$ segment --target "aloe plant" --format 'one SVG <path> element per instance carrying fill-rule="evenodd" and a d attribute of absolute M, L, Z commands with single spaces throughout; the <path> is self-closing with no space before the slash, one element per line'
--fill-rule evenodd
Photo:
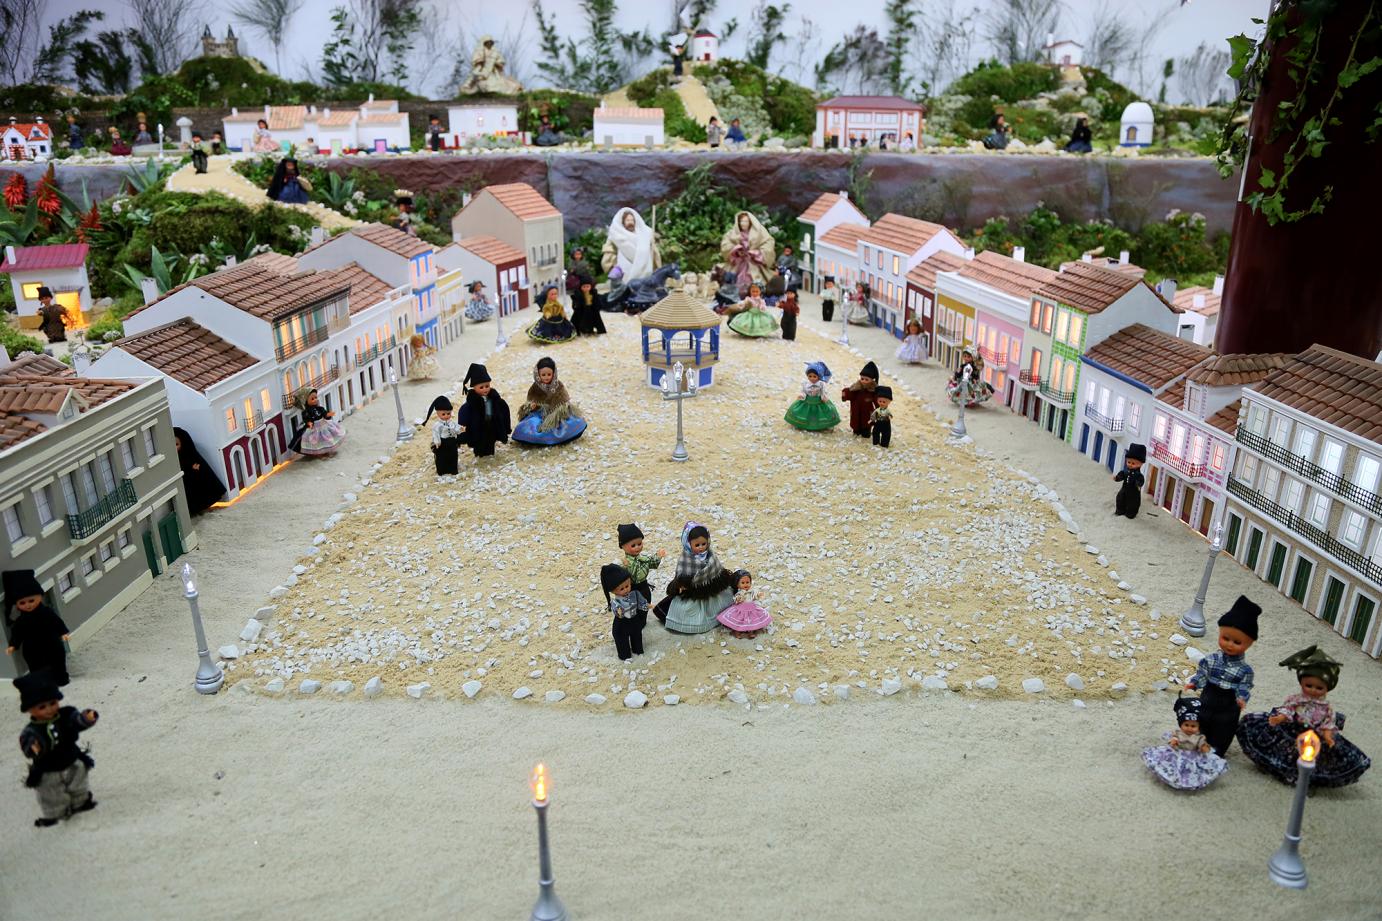
<path fill-rule="evenodd" d="M 165 255 L 156 246 L 151 247 L 150 272 L 146 273 L 129 263 L 124 263 L 122 267 L 124 274 L 117 277 L 135 290 L 141 292 L 145 278 L 152 278 L 156 283 L 159 294 L 163 294 L 180 284 L 184 284 L 204 273 L 203 268 L 189 261 L 180 271 L 176 271 L 177 264 L 184 259 L 175 250 Z"/>
<path fill-rule="evenodd" d="M 26 245 L 34 235 L 39 225 L 39 220 L 36 200 L 31 198 L 22 213 L 12 212 L 0 204 L 0 246 L 19 246 Z"/>
<path fill-rule="evenodd" d="M 144 192 L 162 182 L 166 175 L 172 171 L 172 164 L 164 164 L 154 158 L 147 158 L 142 167 L 131 166 L 126 173 L 126 182 L 136 195 Z"/>
<path fill-rule="evenodd" d="M 353 178 L 343 178 L 337 173 L 329 171 L 326 175 L 326 182 L 317 187 L 319 199 L 325 204 L 334 209 L 339 211 L 343 210 L 346 204 L 352 201 L 356 184 Z"/>

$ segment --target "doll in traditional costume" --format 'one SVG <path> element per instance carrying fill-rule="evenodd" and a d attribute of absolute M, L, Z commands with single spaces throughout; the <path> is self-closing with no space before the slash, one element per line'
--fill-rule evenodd
<path fill-rule="evenodd" d="M 430 346 L 421 334 L 414 333 L 410 338 L 410 344 L 413 357 L 407 373 L 408 379 L 414 381 L 429 380 L 435 377 L 439 371 L 439 363 L 436 357 L 436 349 Z"/>
<path fill-rule="evenodd" d="M 617 564 L 606 564 L 601 568 L 600 579 L 609 609 L 613 616 L 612 633 L 619 660 L 627 660 L 644 652 L 642 634 L 647 618 L 648 603 L 646 598 L 634 588 L 631 574 L 623 567 Z"/>
<path fill-rule="evenodd" d="M 65 308 L 55 301 L 53 292 L 47 285 L 40 285 L 37 291 L 37 297 L 40 303 L 37 314 L 40 319 L 40 327 L 50 343 L 65 342 L 69 319 Z"/>
<path fill-rule="evenodd" d="M 840 293 L 833 276 L 826 275 L 823 280 L 823 286 L 820 294 L 821 302 L 822 320 L 827 323 L 832 321 L 835 308 Z"/>
<path fill-rule="evenodd" d="M 596 273 L 591 263 L 586 257 L 585 251 L 581 246 L 577 246 L 572 249 L 569 261 L 566 268 L 566 285 L 568 293 L 573 295 L 579 287 L 581 278 L 594 279 Z"/>
<path fill-rule="evenodd" d="M 308 204 L 309 194 L 312 190 L 310 182 L 300 175 L 297 159 L 291 157 L 284 157 L 277 164 L 266 195 L 273 201 L 289 204 Z"/>
<path fill-rule="evenodd" d="M 202 133 L 193 130 L 190 148 L 192 165 L 196 174 L 206 174 L 208 170 L 208 164 L 210 148 L 203 138 Z"/>
<path fill-rule="evenodd" d="M 782 338 L 788 341 L 795 341 L 798 319 L 800 313 L 800 306 L 796 289 L 789 289 L 784 295 L 778 306 L 782 313 L 781 324 Z"/>
<path fill-rule="evenodd" d="M 751 638 L 760 631 L 767 629 L 771 622 L 771 617 L 762 606 L 763 595 L 753 587 L 752 574 L 747 570 L 738 570 L 733 575 L 735 585 L 734 604 L 720 613 L 717 617 L 718 623 L 732 631 L 737 638 Z"/>
<path fill-rule="evenodd" d="M 555 344 L 573 340 L 576 336 L 576 329 L 567 318 L 556 285 L 548 285 L 540 295 L 541 316 L 527 328 L 526 333 L 531 339 L 546 344 Z"/>
<path fill-rule="evenodd" d="M 625 207 L 615 212 L 608 229 L 606 241 L 602 249 L 600 265 L 609 278 L 609 304 L 620 305 L 628 293 L 628 286 L 639 280 L 649 278 L 663 265 L 654 231 L 634 209 Z"/>
<path fill-rule="evenodd" d="M 847 296 L 845 307 L 846 320 L 849 324 L 867 326 L 872 324 L 869 309 L 870 294 L 868 285 L 859 281 L 852 292 Z"/>
<path fill-rule="evenodd" d="M 533 374 L 534 380 L 518 413 L 520 419 L 512 434 L 513 441 L 531 445 L 544 446 L 556 445 L 575 440 L 586 430 L 587 424 L 571 401 L 564 384 L 558 379 L 555 362 L 549 357 L 543 357 L 536 364 Z"/>
<path fill-rule="evenodd" d="M 300 412 L 304 427 L 298 431 L 290 445 L 290 449 L 303 455 L 328 456 L 335 453 L 345 438 L 345 431 L 335 418 L 335 412 L 326 409 L 320 405 L 318 389 L 304 386 L 295 394 L 293 404 Z"/>
<path fill-rule="evenodd" d="M 35 790 L 42 814 L 34 823 L 36 827 L 50 827 L 75 814 L 94 809 L 97 804 L 88 786 L 88 771 L 95 763 L 78 745 L 79 734 L 95 725 L 99 717 L 96 711 L 90 709 L 79 711 L 75 707 L 59 705 L 63 696 L 52 676 L 39 670 L 13 680 L 20 695 L 20 708 L 31 720 L 20 733 L 19 746 L 30 763 L 25 785 Z"/>
<path fill-rule="evenodd" d="M 432 427 L 431 449 L 434 455 L 436 475 L 456 475 L 458 471 L 458 452 L 463 432 L 461 424 L 453 418 L 453 405 L 447 396 L 441 395 L 436 398 L 431 405 L 427 416 L 423 421 L 424 427 L 435 411 L 438 420 Z"/>
<path fill-rule="evenodd" d="M 189 513 L 194 516 L 200 515 L 223 498 L 227 490 L 224 484 L 207 462 L 200 454 L 191 437 L 184 429 L 173 427 L 174 443 L 179 462 Z"/>
<path fill-rule="evenodd" d="M 279 151 L 280 145 L 272 136 L 266 119 L 259 119 L 253 135 L 253 152 L 268 153 Z"/>
<path fill-rule="evenodd" d="M 876 364 L 869 360 L 861 370 L 857 381 L 842 390 L 842 400 L 850 405 L 850 427 L 854 434 L 861 437 L 870 437 L 871 433 L 870 417 L 877 405 L 877 394 L 876 389 L 879 378 L 879 372 Z"/>
<path fill-rule="evenodd" d="M 766 309 L 760 286 L 756 283 L 749 286 L 748 295 L 734 312 L 728 323 L 729 329 L 745 337 L 757 338 L 769 336 L 777 331 L 778 323 Z"/>
<path fill-rule="evenodd" d="M 1300 692 L 1288 696 L 1282 705 L 1269 713 L 1255 713 L 1245 716 L 1237 728 L 1236 736 L 1244 753 L 1260 768 L 1284 783 L 1294 785 L 1297 780 L 1298 736 L 1308 730 L 1316 732 L 1323 741 L 1310 780 L 1310 786 L 1338 787 L 1355 783 L 1370 766 L 1370 758 L 1341 735 L 1345 717 L 1327 701 L 1327 694 L 1337 687 L 1341 664 L 1313 645 L 1281 661 L 1278 665 L 1294 670 Z"/>
<path fill-rule="evenodd" d="M 6 652 L 10 656 L 17 650 L 21 653 L 29 672 L 45 672 L 59 686 L 66 686 L 69 681 L 66 664 L 66 645 L 71 633 L 61 618 L 46 602 L 43 590 L 33 570 L 5 570 L 3 574 L 4 608 L 3 612 L 8 640 Z"/>
<path fill-rule="evenodd" d="M 802 396 L 790 405 L 785 416 L 787 422 L 797 428 L 809 431 L 826 431 L 838 425 L 841 420 L 839 413 L 825 394 L 825 385 L 831 379 L 831 372 L 823 361 L 806 363 L 805 379 L 801 389 Z"/>
<path fill-rule="evenodd" d="M 724 266 L 735 273 L 740 298 L 747 296 L 750 283 L 757 282 L 760 286 L 767 284 L 775 267 L 775 241 L 756 216 L 747 211 L 739 211 L 735 217 L 734 224 L 722 237 L 720 248 Z"/>
<path fill-rule="evenodd" d="M 595 288 L 593 278 L 586 276 L 578 276 L 576 289 L 572 294 L 572 323 L 579 335 L 598 335 L 607 333 L 601 313 L 605 306 L 605 299 Z"/>
<path fill-rule="evenodd" d="M 506 402 L 492 386 L 492 380 L 484 365 L 472 362 L 463 381 L 465 397 L 458 419 L 463 431 L 463 441 L 470 447 L 476 457 L 494 456 L 496 442 L 508 443 L 511 431 L 510 411 Z"/>
<path fill-rule="evenodd" d="M 635 523 L 617 525 L 617 539 L 622 553 L 621 565 L 628 570 L 633 580 L 634 588 L 640 592 L 650 604 L 652 598 L 648 577 L 652 569 L 658 568 L 667 551 L 659 549 L 656 554 L 642 552 L 644 545 L 644 534 Z"/>
<path fill-rule="evenodd" d="M 876 386 L 875 393 L 877 405 L 870 415 L 870 428 L 873 444 L 884 447 L 890 447 L 892 418 L 890 407 L 893 397 L 891 388 L 887 386 Z"/>
<path fill-rule="evenodd" d="M 1115 516 L 1123 516 L 1133 520 L 1140 511 L 1141 490 L 1145 482 L 1141 469 L 1146 459 L 1146 449 L 1144 444 L 1133 443 L 1129 445 L 1126 453 L 1124 468 L 1112 478 L 1122 484 L 1115 498 Z"/>
<path fill-rule="evenodd" d="M 905 334 L 902 342 L 895 354 L 898 360 L 908 364 L 919 364 L 927 361 L 928 355 L 921 322 L 917 317 L 913 316 L 907 322 L 905 326 Z"/>
<path fill-rule="evenodd" d="M 495 308 L 484 293 L 484 282 L 476 280 L 469 287 L 470 296 L 464 309 L 464 318 L 470 322 L 481 322 L 487 320 L 495 314 Z"/>
<path fill-rule="evenodd" d="M 966 407 L 974 407 L 988 401 L 994 393 L 994 388 L 983 379 L 984 365 L 981 357 L 976 355 L 973 349 L 967 348 L 962 351 L 960 364 L 953 373 L 946 387 L 947 393 L 953 403 L 957 405 L 964 399 Z M 963 394 L 968 383 L 967 397 Z"/>
<path fill-rule="evenodd" d="M 1219 619 L 1219 650 L 1202 658 L 1195 673 L 1186 683 L 1185 690 L 1201 690 L 1201 729 L 1217 755 L 1223 757 L 1232 743 L 1240 714 L 1250 696 L 1254 678 L 1253 668 L 1245 662 L 1244 654 L 1258 638 L 1258 618 L 1262 609 L 1244 596 L 1239 596 L 1230 610 Z"/>
<path fill-rule="evenodd" d="M 1174 708 L 1178 729 L 1165 735 L 1165 744 L 1144 749 L 1142 755 L 1145 764 L 1162 782 L 1175 789 L 1184 790 L 1199 790 L 1208 786 L 1228 769 L 1227 761 L 1213 752 L 1212 748 L 1200 731 L 1201 700 L 1197 698 L 1178 698 L 1174 704 Z"/>
<path fill-rule="evenodd" d="M 710 536 L 707 527 L 689 521 L 684 527 L 682 537 L 682 551 L 674 578 L 667 588 L 667 597 L 658 605 L 660 617 L 669 631 L 687 634 L 698 634 L 710 631 L 718 624 L 716 617 L 733 603 L 733 574 L 722 566 L 710 546 Z"/>

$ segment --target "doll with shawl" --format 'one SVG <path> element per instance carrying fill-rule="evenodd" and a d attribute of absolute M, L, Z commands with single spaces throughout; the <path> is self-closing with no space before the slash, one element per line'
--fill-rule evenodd
<path fill-rule="evenodd" d="M 184 429 L 174 427 L 174 440 L 182 475 L 189 513 L 194 516 L 201 514 L 224 497 L 227 488 L 200 454 L 191 437 Z"/>
<path fill-rule="evenodd" d="M 556 286 L 548 285 L 541 293 L 538 300 L 541 311 L 539 318 L 525 330 L 527 334 L 533 340 L 546 344 L 553 344 L 570 341 L 576 338 L 576 329 L 567 317 Z"/>
<path fill-rule="evenodd" d="M 323 456 L 334 454 L 344 440 L 345 434 L 343 427 L 335 418 L 335 412 L 326 409 L 320 405 L 318 389 L 304 386 L 294 396 L 293 405 L 300 411 L 303 428 L 298 431 L 290 445 L 292 450 L 304 455 Z"/>
<path fill-rule="evenodd" d="M 609 302 L 619 304 L 625 296 L 627 287 L 638 280 L 650 277 L 663 264 L 654 232 L 634 209 L 625 207 L 618 210 L 611 221 L 601 255 L 601 267 L 610 280 Z"/>
<path fill-rule="evenodd" d="M 519 411 L 520 420 L 512 433 L 513 440 L 520 443 L 537 446 L 559 445 L 576 439 L 585 431 L 587 424 L 571 401 L 564 384 L 559 380 L 555 363 L 550 357 L 543 357 L 536 364 L 533 375 L 534 380 Z"/>
<path fill-rule="evenodd" d="M 1173 706 L 1178 729 L 1164 734 L 1164 744 L 1145 748 L 1142 754 L 1143 761 L 1159 780 L 1174 789 L 1191 791 L 1203 789 L 1212 783 L 1229 768 L 1225 759 L 1215 754 L 1200 730 L 1201 700 L 1193 697 L 1177 698 Z"/>
<path fill-rule="evenodd" d="M 710 547 L 710 536 L 706 526 L 689 521 L 684 527 L 682 537 L 682 551 L 673 580 L 668 585 L 668 595 L 658 606 L 658 613 L 668 630 L 679 633 L 696 634 L 708 632 L 718 625 L 717 616 L 733 604 L 734 577 L 732 573 L 723 567 Z"/>
<path fill-rule="evenodd" d="M 755 282 L 765 287 L 775 271 L 775 243 L 772 237 L 755 216 L 746 210 L 736 213 L 735 223 L 722 237 L 720 249 L 725 268 L 734 272 L 740 298 L 747 296 L 749 285 Z"/>

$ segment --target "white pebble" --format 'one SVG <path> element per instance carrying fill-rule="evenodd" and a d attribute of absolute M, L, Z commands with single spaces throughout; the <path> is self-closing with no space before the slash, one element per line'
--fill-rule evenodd
<path fill-rule="evenodd" d="M 1148 600 L 1144 595 L 1134 593 L 1130 595 L 1130 599 L 1134 604 L 1145 605 Z"/>
<path fill-rule="evenodd" d="M 565 698 L 567 694 L 560 690 L 554 689 L 546 692 L 544 696 L 544 700 L 549 703 L 554 703 L 559 702 Z"/>
<path fill-rule="evenodd" d="M 1184 646 L 1188 643 L 1188 639 L 1180 633 L 1173 633 L 1169 639 L 1172 644 L 1180 646 Z"/>
<path fill-rule="evenodd" d="M 668 706 L 675 706 L 679 704 L 681 699 L 679 695 L 675 694 L 666 694 L 663 699 L 664 704 Z"/>
<path fill-rule="evenodd" d="M 472 699 L 479 693 L 482 688 L 482 682 L 473 679 L 466 682 L 462 685 L 462 691 L 468 699 Z"/>
<path fill-rule="evenodd" d="M 218 648 L 218 654 L 221 659 L 232 660 L 237 659 L 240 654 L 238 647 L 233 644 L 228 644 Z"/>
<path fill-rule="evenodd" d="M 880 692 L 883 696 L 891 696 L 899 692 L 902 688 L 902 682 L 898 679 L 887 678 L 882 680 Z"/>
<path fill-rule="evenodd" d="M 382 693 L 382 681 L 380 677 L 375 676 L 367 680 L 364 686 L 363 691 L 366 697 L 371 698 L 375 697 Z"/>
<path fill-rule="evenodd" d="M 625 697 L 623 701 L 625 707 L 631 709 L 642 709 L 648 702 L 648 698 L 643 692 L 635 690 L 628 693 Z"/>
<path fill-rule="evenodd" d="M 1069 673 L 1065 680 L 1065 684 L 1073 690 L 1080 691 L 1085 689 L 1085 683 L 1081 676 L 1075 673 Z"/>
<path fill-rule="evenodd" d="M 1079 698 L 1072 700 L 1072 706 L 1077 709 L 1085 709 L 1086 705 L 1084 701 Z"/>
<path fill-rule="evenodd" d="M 430 689 L 430 684 L 426 682 L 422 682 L 413 685 L 409 685 L 405 688 L 407 695 L 415 699 L 420 699 L 426 691 Z"/>
<path fill-rule="evenodd" d="M 808 688 L 800 687 L 794 691 L 792 696 L 794 701 L 800 705 L 814 705 L 818 702 L 816 697 Z"/>
<path fill-rule="evenodd" d="M 283 679 L 279 677 L 275 677 L 266 682 L 264 686 L 265 691 L 272 694 L 277 694 L 283 692 L 285 688 L 285 683 Z"/>
<path fill-rule="evenodd" d="M 339 696 L 343 696 L 352 692 L 354 688 L 353 682 L 346 680 L 338 680 L 332 682 L 329 686 L 330 692 Z"/>
<path fill-rule="evenodd" d="M 525 699 L 532 696 L 533 692 L 530 688 L 523 686 L 515 690 L 512 695 L 513 699 L 520 700 Z"/>
<path fill-rule="evenodd" d="M 319 680 L 311 679 L 303 679 L 299 686 L 299 693 L 306 694 L 314 694 L 319 691 L 322 685 Z"/>
<path fill-rule="evenodd" d="M 982 689 L 989 690 L 994 690 L 998 688 L 999 682 L 995 675 L 987 675 L 980 678 L 975 681 L 975 686 Z"/>
<path fill-rule="evenodd" d="M 745 691 L 736 688 L 728 692 L 727 699 L 736 704 L 741 705 L 749 703 L 749 699 Z"/>
<path fill-rule="evenodd" d="M 1034 677 L 1023 679 L 1022 685 L 1023 689 L 1026 693 L 1035 694 L 1044 692 L 1045 688 L 1044 682 L 1040 678 Z"/>
<path fill-rule="evenodd" d="M 262 623 L 258 620 L 250 617 L 239 635 L 239 639 L 250 644 L 256 642 L 262 630 Z"/>
<path fill-rule="evenodd" d="M 1187 659 L 1193 664 L 1198 665 L 1201 660 L 1205 657 L 1205 653 L 1196 647 L 1191 646 L 1187 646 L 1185 652 Z"/>
<path fill-rule="evenodd" d="M 601 706 L 607 702 L 607 698 L 603 695 L 596 693 L 592 693 L 584 698 L 585 702 L 594 706 Z"/>
<path fill-rule="evenodd" d="M 936 675 L 929 675 L 922 679 L 921 686 L 924 690 L 932 690 L 943 691 L 948 690 L 948 684 L 944 678 Z"/>

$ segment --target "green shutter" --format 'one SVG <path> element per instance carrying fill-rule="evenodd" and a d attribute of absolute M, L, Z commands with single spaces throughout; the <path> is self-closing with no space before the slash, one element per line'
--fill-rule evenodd
<path fill-rule="evenodd" d="M 1308 593 L 1310 581 L 1314 565 L 1308 560 L 1303 558 L 1298 558 L 1297 564 L 1289 596 L 1299 603 L 1303 604 Z"/>
<path fill-rule="evenodd" d="M 1287 547 L 1280 543 L 1273 543 L 1267 577 L 1268 581 L 1279 590 L 1287 554 Z"/>
<path fill-rule="evenodd" d="M 1349 638 L 1362 644 L 1367 634 L 1376 604 L 1373 600 L 1363 597 L 1359 597 L 1356 603 L 1350 631 Z"/>
<path fill-rule="evenodd" d="M 1264 535 L 1262 531 L 1255 528 L 1251 530 L 1247 555 L 1245 562 L 1248 568 L 1255 571 L 1258 563 L 1262 543 Z"/>
<path fill-rule="evenodd" d="M 1225 547 L 1231 556 L 1236 554 L 1241 529 L 1242 521 L 1238 516 L 1229 514 L 1229 525 Z"/>
<path fill-rule="evenodd" d="M 1327 586 L 1321 612 L 1321 618 L 1331 625 L 1336 625 L 1340 605 L 1345 588 L 1344 583 L 1330 576 L 1327 580 Z"/>

